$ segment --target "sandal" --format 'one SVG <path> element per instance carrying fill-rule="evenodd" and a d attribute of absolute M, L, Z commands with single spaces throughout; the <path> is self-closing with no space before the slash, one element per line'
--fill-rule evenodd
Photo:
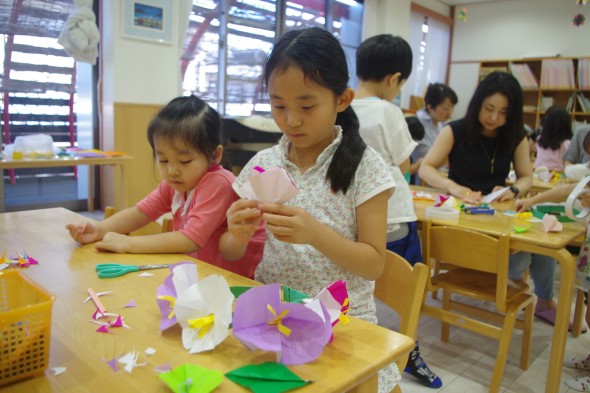
<path fill-rule="evenodd" d="M 551 308 L 535 312 L 535 316 L 547 323 L 551 325 L 555 325 L 556 313 L 556 309 Z M 588 326 L 584 320 L 582 327 L 582 333 L 586 333 L 588 329 Z M 569 322 L 568 331 L 572 332 L 573 322 L 573 315 Z"/>

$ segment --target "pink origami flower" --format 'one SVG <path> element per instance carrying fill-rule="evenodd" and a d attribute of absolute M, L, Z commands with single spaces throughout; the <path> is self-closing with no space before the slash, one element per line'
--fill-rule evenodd
<path fill-rule="evenodd" d="M 265 170 L 259 166 L 252 169 L 247 183 L 244 184 L 241 189 L 241 195 L 246 198 L 266 203 L 284 203 L 294 197 L 298 194 L 298 190 L 283 167 L 276 167 Z"/>
<path fill-rule="evenodd" d="M 233 322 L 233 333 L 235 337 L 251 350 L 258 349 L 277 352 L 278 362 L 286 364 L 302 364 L 315 360 L 322 353 L 332 334 L 332 326 L 330 316 L 324 305 L 318 300 L 313 300 L 306 304 L 286 303 L 281 301 L 280 293 L 281 289 L 279 284 L 270 284 L 265 286 L 255 287 L 242 294 L 236 301 L 234 309 Z"/>

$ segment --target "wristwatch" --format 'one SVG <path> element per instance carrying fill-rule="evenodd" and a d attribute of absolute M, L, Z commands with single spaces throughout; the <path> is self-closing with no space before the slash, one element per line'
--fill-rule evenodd
<path fill-rule="evenodd" d="M 520 190 L 515 186 L 513 185 L 509 187 L 509 190 L 514 194 L 515 198 L 518 197 Z"/>

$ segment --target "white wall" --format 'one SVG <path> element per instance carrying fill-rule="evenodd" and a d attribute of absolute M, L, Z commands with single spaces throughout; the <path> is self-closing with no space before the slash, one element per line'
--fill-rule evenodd
<path fill-rule="evenodd" d="M 450 78 L 449 85 L 458 93 L 459 101 L 452 118 L 462 117 L 477 83 L 477 75 L 480 60 L 501 60 L 528 57 L 544 57 L 560 55 L 566 57 L 590 56 L 590 23 L 587 19 L 585 24 L 579 27 L 573 26 L 572 19 L 579 13 L 590 14 L 590 4 L 586 6 L 577 6 L 575 0 L 514 0 L 497 3 L 487 3 L 468 5 L 467 23 L 455 19 L 455 23 L 452 46 Z"/>

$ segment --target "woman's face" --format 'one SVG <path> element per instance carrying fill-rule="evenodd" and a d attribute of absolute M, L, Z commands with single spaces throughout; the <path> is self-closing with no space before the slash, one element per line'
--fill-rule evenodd
<path fill-rule="evenodd" d="M 454 105 L 447 96 L 440 104 L 433 108 L 429 105 L 429 113 L 434 124 L 436 124 L 440 122 L 444 123 L 448 121 L 452 115 L 454 107 Z"/>
<path fill-rule="evenodd" d="M 502 126 L 506 123 L 506 121 L 508 110 L 508 101 L 507 97 L 499 93 L 496 93 L 485 98 L 480 109 L 478 119 L 485 131 L 493 131 Z"/>

